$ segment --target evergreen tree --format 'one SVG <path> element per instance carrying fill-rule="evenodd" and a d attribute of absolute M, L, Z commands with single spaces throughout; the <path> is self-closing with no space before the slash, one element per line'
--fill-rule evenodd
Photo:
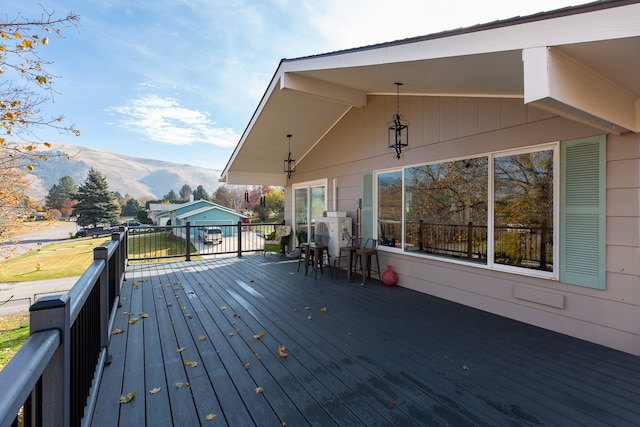
<path fill-rule="evenodd" d="M 72 177 L 68 176 L 60 177 L 58 184 L 54 184 L 49 191 L 48 195 L 45 197 L 46 201 L 46 206 L 50 209 L 56 209 L 62 211 L 68 200 L 74 200 L 78 191 L 78 187 Z"/>
<path fill-rule="evenodd" d="M 194 199 L 195 200 L 208 200 L 209 196 L 207 192 L 202 185 L 199 185 L 193 193 Z"/>
<path fill-rule="evenodd" d="M 137 217 L 138 213 L 138 212 L 141 208 L 139 201 L 134 198 L 130 198 L 125 204 L 123 207 L 122 211 L 122 215 L 125 216 L 130 216 Z"/>
<path fill-rule="evenodd" d="M 108 184 L 105 177 L 98 171 L 93 168 L 91 168 L 84 184 L 79 187 L 78 194 L 78 202 L 74 208 L 73 212 L 78 217 L 77 222 L 81 226 L 116 223 L 119 217 L 120 211 L 118 204 L 115 201 L 115 195 L 108 188 Z"/>
<path fill-rule="evenodd" d="M 172 189 L 170 192 L 163 196 L 163 200 L 172 201 L 178 199 L 178 197 L 174 190 Z"/>
<path fill-rule="evenodd" d="M 228 186 L 220 185 L 213 194 L 211 201 L 215 203 L 225 207 L 234 208 L 233 198 L 232 194 L 227 187 Z"/>
<path fill-rule="evenodd" d="M 182 200 L 189 200 L 190 195 L 193 193 L 192 189 L 188 184 L 184 184 L 180 190 L 179 191 L 179 195 Z"/>

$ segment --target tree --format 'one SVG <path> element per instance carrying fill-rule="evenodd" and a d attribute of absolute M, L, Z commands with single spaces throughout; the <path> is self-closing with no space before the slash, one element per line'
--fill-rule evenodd
<path fill-rule="evenodd" d="M 208 200 L 209 196 L 207 192 L 202 185 L 199 185 L 193 193 L 194 199 L 195 200 Z"/>
<path fill-rule="evenodd" d="M 212 196 L 211 201 L 215 203 L 225 207 L 234 208 L 233 203 L 233 198 L 232 194 L 229 190 L 228 186 L 224 185 L 220 185 L 215 191 Z"/>
<path fill-rule="evenodd" d="M 136 217 L 138 214 L 138 212 L 141 208 L 139 201 L 133 198 L 130 198 L 124 205 L 122 211 L 122 215 L 125 216 L 131 216 Z"/>
<path fill-rule="evenodd" d="M 284 217 L 284 189 L 280 188 L 274 188 L 272 187 L 269 192 L 265 196 L 265 205 L 268 211 L 269 212 L 278 217 Z"/>
<path fill-rule="evenodd" d="M 192 188 L 187 184 L 184 184 L 180 190 L 179 191 L 179 195 L 182 200 L 189 200 L 190 197 L 193 192 Z"/>
<path fill-rule="evenodd" d="M 71 176 L 65 176 L 60 178 L 58 184 L 54 184 L 45 198 L 47 208 L 52 209 L 57 209 L 61 211 L 64 207 L 67 200 L 73 200 L 78 192 L 78 188 Z"/>
<path fill-rule="evenodd" d="M 54 77 L 47 69 L 52 62 L 43 58 L 39 53 L 50 41 L 48 35 L 53 33 L 60 37 L 61 29 L 76 26 L 79 19 L 78 15 L 71 13 L 62 18 L 54 18 L 54 13 L 50 13 L 43 9 L 40 19 L 29 19 L 20 15 L 10 18 L 5 15 L 0 17 L 0 75 L 4 76 L 0 84 L 0 164 L 2 171 L 0 175 L 0 204 L 2 221 L 5 226 L 13 225 L 23 217 L 26 211 L 35 209 L 35 205 L 31 202 L 25 192 L 27 187 L 21 184 L 26 171 L 31 171 L 41 161 L 47 160 L 47 156 L 40 151 L 37 143 L 8 141 L 6 137 L 17 137 L 24 141 L 31 139 L 39 140 L 35 134 L 38 129 L 49 128 L 79 136 L 79 131 L 72 126 L 63 125 L 63 116 L 45 118 L 40 109 L 55 92 L 53 88 Z M 45 147 L 51 147 L 45 141 Z"/>
<path fill-rule="evenodd" d="M 177 199 L 178 197 L 174 190 L 172 189 L 167 194 L 163 196 L 163 200 L 172 201 Z"/>
<path fill-rule="evenodd" d="M 101 173 L 95 169 L 91 168 L 84 184 L 79 187 L 78 196 L 78 202 L 73 211 L 78 218 L 77 222 L 81 226 L 104 224 L 112 224 L 118 221 L 120 213 L 119 207 L 115 201 L 115 196 L 108 188 L 108 184 L 105 177 Z"/>

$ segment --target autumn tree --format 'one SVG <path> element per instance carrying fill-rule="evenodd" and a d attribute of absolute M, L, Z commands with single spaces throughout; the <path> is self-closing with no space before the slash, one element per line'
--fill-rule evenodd
<path fill-rule="evenodd" d="M 78 217 L 77 221 L 80 226 L 96 225 L 101 224 L 112 224 L 117 222 L 120 214 L 120 209 L 116 201 L 115 195 L 109 190 L 107 180 L 100 172 L 93 168 L 91 168 L 84 184 L 79 187 L 78 194 L 78 202 L 74 209 L 74 214 Z"/>
<path fill-rule="evenodd" d="M 78 187 L 72 177 L 68 176 L 65 176 L 59 179 L 58 184 L 54 184 L 50 189 L 45 199 L 47 208 L 52 209 L 56 209 L 62 211 L 67 201 L 75 199 L 76 195 L 78 191 Z"/>
<path fill-rule="evenodd" d="M 33 170 L 39 162 L 47 159 L 40 149 L 40 144 L 28 141 L 37 140 L 36 131 L 46 128 L 79 135 L 79 131 L 72 125 L 68 126 L 63 123 L 63 116 L 46 117 L 40 108 L 56 94 L 54 87 L 55 76 L 46 69 L 53 63 L 40 55 L 50 42 L 50 36 L 61 37 L 62 29 L 76 26 L 80 16 L 73 13 L 58 18 L 44 9 L 39 18 L 32 19 L 19 15 L 11 17 L 5 15 L 0 17 L 0 74 L 3 78 L 0 82 L 0 163 L 2 170 L 0 177 L 0 204 L 5 211 L 1 213 L 4 226 L 9 226 L 21 220 L 35 206 L 26 194 L 25 172 Z M 50 144 L 42 143 L 48 148 Z"/>
<path fill-rule="evenodd" d="M 272 187 L 265 195 L 265 201 L 264 203 L 266 208 L 269 212 L 277 217 L 284 217 L 284 189 Z"/>

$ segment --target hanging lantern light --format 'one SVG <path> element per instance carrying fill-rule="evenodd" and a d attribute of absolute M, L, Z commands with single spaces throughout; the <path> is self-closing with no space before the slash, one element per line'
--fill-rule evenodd
<path fill-rule="evenodd" d="M 392 121 L 387 123 L 388 133 L 388 150 L 394 150 L 398 160 L 402 155 L 402 150 L 409 150 L 408 133 L 409 121 L 402 119 L 402 117 L 399 113 L 399 108 L 400 102 L 399 93 L 400 87 L 404 84 L 396 81 L 397 91 L 397 109 Z"/>
<path fill-rule="evenodd" d="M 285 136 L 288 138 L 288 144 L 289 148 L 288 151 L 288 155 L 286 159 L 284 159 L 284 171 L 287 175 L 288 179 L 290 179 L 295 167 L 295 161 L 291 156 L 291 143 L 290 141 L 292 136 L 293 135 L 289 134 Z"/>

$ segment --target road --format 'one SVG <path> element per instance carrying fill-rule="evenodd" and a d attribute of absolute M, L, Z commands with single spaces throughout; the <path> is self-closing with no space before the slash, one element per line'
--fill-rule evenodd
<path fill-rule="evenodd" d="M 77 281 L 78 277 L 65 278 L 27 282 L 0 283 L 0 316 L 4 315 L 15 314 L 28 311 L 29 306 L 38 298 L 46 294 L 55 294 L 66 293 Z M 35 250 L 41 246 L 57 242 L 68 239 L 70 233 L 75 234 L 77 228 L 75 223 L 58 225 L 36 232 L 27 234 L 19 237 L 19 243 L 16 248 L 16 256 L 25 253 L 30 249 Z"/>

